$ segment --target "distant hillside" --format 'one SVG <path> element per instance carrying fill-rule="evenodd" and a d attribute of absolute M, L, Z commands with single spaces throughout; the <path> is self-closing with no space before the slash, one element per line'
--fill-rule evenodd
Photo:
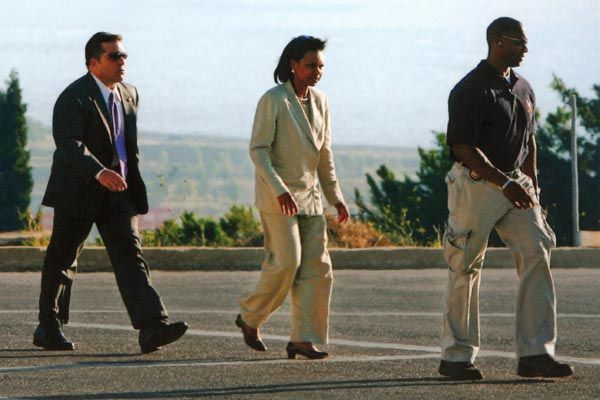
<path fill-rule="evenodd" d="M 253 168 L 248 152 L 248 140 L 199 136 L 141 133 L 140 143 L 142 174 L 146 182 L 150 199 L 150 207 L 156 209 L 168 209 L 173 216 L 179 215 L 182 209 L 191 210 L 200 215 L 220 215 L 233 204 L 251 205 L 253 201 Z M 416 149 L 398 148 L 337 146 L 334 150 L 337 172 L 347 201 L 352 205 L 356 186 L 365 194 L 367 188 L 365 174 L 374 172 L 381 164 L 385 164 L 399 176 L 414 174 L 418 166 L 418 155 Z M 34 179 L 34 188 L 31 208 L 34 212 L 39 206 L 48 179 L 54 145 L 49 129 L 33 121 L 29 121 L 29 140 Z"/>

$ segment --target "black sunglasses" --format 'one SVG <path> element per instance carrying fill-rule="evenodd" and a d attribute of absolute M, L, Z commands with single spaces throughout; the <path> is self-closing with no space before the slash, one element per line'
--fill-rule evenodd
<path fill-rule="evenodd" d="M 120 58 L 127 59 L 128 55 L 126 52 L 121 52 L 117 51 L 115 52 L 109 53 L 108 52 L 107 57 L 114 61 L 118 61 Z"/>
<path fill-rule="evenodd" d="M 518 46 L 523 47 L 527 46 L 527 40 L 516 38 L 509 36 L 502 35 L 501 38 L 507 39 L 511 41 L 517 45 Z"/>

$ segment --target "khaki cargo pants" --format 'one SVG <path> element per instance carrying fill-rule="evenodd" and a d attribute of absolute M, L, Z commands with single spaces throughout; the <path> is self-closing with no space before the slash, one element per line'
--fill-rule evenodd
<path fill-rule="evenodd" d="M 444 255 L 449 267 L 449 275 L 444 312 L 441 343 L 443 360 L 452 361 L 473 362 L 480 346 L 479 299 L 480 272 L 483 264 L 489 235 L 494 227 L 511 252 L 520 279 L 516 311 L 516 344 L 518 357 L 542 354 L 553 355 L 556 341 L 556 304 L 554 286 L 550 270 L 550 250 L 555 244 L 555 235 L 546 222 L 539 205 L 529 209 L 516 209 L 497 186 L 482 179 L 474 181 L 469 174 L 469 169 L 456 162 L 447 175 L 449 218 L 443 239 Z M 524 187 L 533 191 L 531 178 L 519 171 L 513 178 Z"/>

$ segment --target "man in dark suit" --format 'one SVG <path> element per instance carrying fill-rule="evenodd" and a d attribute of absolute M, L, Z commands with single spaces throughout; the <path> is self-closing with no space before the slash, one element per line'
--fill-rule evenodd
<path fill-rule="evenodd" d="M 85 47 L 85 56 L 88 73 L 71 84 L 62 92 L 55 104 L 53 118 L 53 135 L 56 146 L 50 177 L 42 204 L 54 208 L 54 226 L 43 266 L 39 307 L 39 324 L 34 334 L 33 344 L 49 350 L 74 350 L 74 344 L 63 335 L 60 326 L 67 323 L 71 286 L 76 270 L 77 258 L 94 222 L 107 248 L 121 295 L 134 328 L 139 330 L 139 343 L 143 353 L 149 353 L 180 338 L 188 328 L 184 322 L 168 323 L 166 309 L 150 281 L 148 266 L 143 256 L 137 226 L 137 214 L 145 214 L 148 210 L 146 189 L 138 168 L 138 155 L 136 119 L 138 100 L 137 88 L 122 82 L 124 77 L 127 54 L 123 48 L 121 35 L 99 32 L 91 37 Z"/>

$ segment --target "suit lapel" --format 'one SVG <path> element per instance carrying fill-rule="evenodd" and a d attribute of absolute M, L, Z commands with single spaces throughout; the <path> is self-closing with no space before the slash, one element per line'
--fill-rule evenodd
<path fill-rule="evenodd" d="M 304 133 L 306 134 L 313 145 L 318 148 L 316 144 L 315 137 L 313 131 L 311 127 L 311 123 L 307 117 L 298 98 L 297 97 L 290 80 L 284 84 L 290 106 L 291 111 L 294 118 L 301 128 Z M 311 103 L 315 101 L 311 99 Z M 314 103 L 310 105 L 314 106 Z M 312 118 L 314 119 L 314 115 Z"/>
<path fill-rule="evenodd" d="M 323 141 L 323 129 L 321 129 L 323 125 L 323 113 L 321 112 L 322 108 L 320 103 L 321 99 L 319 101 L 319 106 L 317 103 L 317 95 L 313 89 L 309 87 L 309 99 L 311 111 L 310 121 L 310 125 L 315 145 L 319 149 L 321 148 Z"/>
<path fill-rule="evenodd" d="M 112 122 L 108 109 L 98 85 L 89 72 L 88 74 L 88 79 L 90 90 L 90 94 L 94 104 L 105 127 L 106 128 L 106 132 L 111 143 L 113 143 Z"/>

